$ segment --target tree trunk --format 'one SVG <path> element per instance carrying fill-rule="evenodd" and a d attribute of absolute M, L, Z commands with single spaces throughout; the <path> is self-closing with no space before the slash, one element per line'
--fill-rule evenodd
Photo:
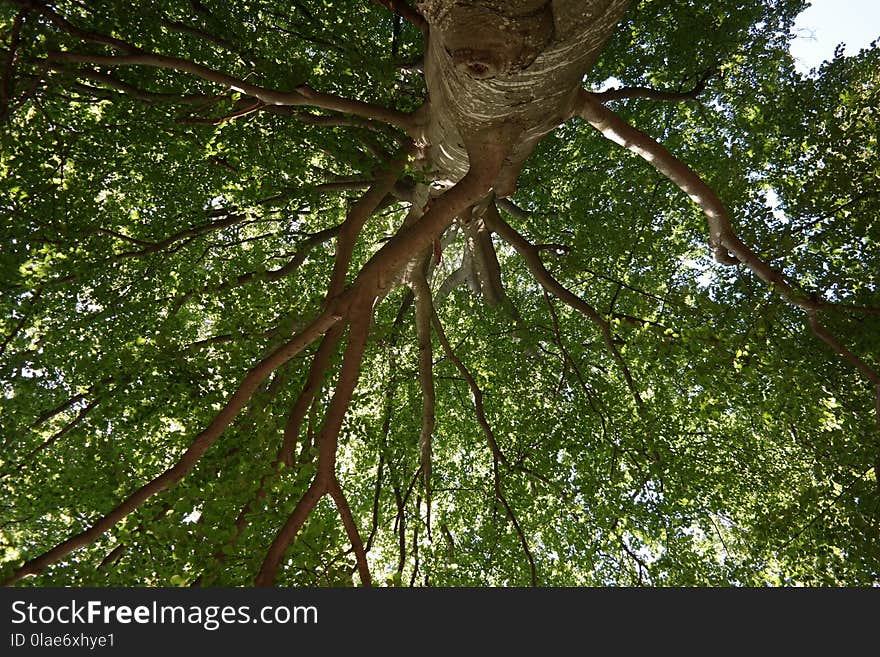
<path fill-rule="evenodd" d="M 628 5 L 630 0 L 514 0 L 509 2 L 430 0 L 418 4 L 429 24 L 425 60 L 425 74 L 430 102 L 423 108 L 420 141 L 429 146 L 428 171 L 442 189 L 460 180 L 469 168 L 467 143 L 478 133 L 505 123 L 516 127 L 507 159 L 493 187 L 497 197 L 512 195 L 520 169 L 540 139 L 573 116 L 583 76 L 598 57 Z"/>

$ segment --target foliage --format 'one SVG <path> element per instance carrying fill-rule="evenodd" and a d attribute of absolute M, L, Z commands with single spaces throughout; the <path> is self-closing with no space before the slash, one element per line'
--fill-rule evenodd
<path fill-rule="evenodd" d="M 357 387 L 340 435 L 336 472 L 364 541 L 374 581 L 391 585 L 528 585 L 533 567 L 541 585 L 868 585 L 880 581 L 880 439 L 873 385 L 810 331 L 802 313 L 746 269 L 712 262 L 703 215 L 665 178 L 576 119 L 547 136 L 528 160 L 512 201 L 527 213 L 505 218 L 532 242 L 565 247 L 541 251 L 548 270 L 611 323 L 615 343 L 634 381 L 634 392 L 594 323 L 540 288 L 515 250 L 494 239 L 508 302 L 490 308 L 466 286 L 436 295 L 463 255 L 462 236 L 447 244 L 431 278 L 438 317 L 452 348 L 482 393 L 485 415 L 506 461 L 493 460 L 465 377 L 434 334 L 435 411 L 430 516 L 420 464 L 422 401 L 412 294 L 401 286 L 377 304 Z M 0 5 L 5 87 L 0 135 L 0 446 L 0 560 L 5 574 L 84 529 L 171 465 L 214 418 L 252 366 L 313 319 L 322 307 L 334 264 L 333 233 L 398 139 L 394 129 L 374 122 L 320 122 L 339 113 L 309 108 L 244 113 L 249 97 L 183 72 L 143 66 L 92 68 L 122 85 L 46 64 L 50 51 L 107 52 L 107 47 L 65 29 L 45 14 L 4 3 Z M 847 307 L 822 319 L 840 342 L 875 368 L 880 350 L 880 197 L 877 152 L 880 50 L 875 46 L 849 58 L 841 54 L 808 77 L 795 73 L 786 42 L 802 1 L 637 2 L 585 82 L 597 89 L 611 75 L 621 84 L 687 91 L 706 77 L 697 100 L 673 103 L 634 98 L 615 102 L 619 115 L 660 141 L 707 180 L 727 205 L 742 239 L 806 293 Z M 252 583 L 269 546 L 316 473 L 315 441 L 343 357 L 338 353 L 307 417 L 291 468 L 275 461 L 289 410 L 305 385 L 317 342 L 277 369 L 182 483 L 152 497 L 101 537 L 25 582 L 34 585 L 240 585 Z M 81 29 L 113 36 L 144 50 L 195 61 L 265 88 L 290 91 L 301 85 L 405 112 L 418 108 L 425 84 L 411 66 L 423 48 L 420 31 L 405 22 L 392 55 L 393 15 L 374 3 L 332 0 L 132 3 L 60 0 L 51 7 Z M 286 585 L 349 585 L 360 581 L 350 540 L 330 499 L 324 498 L 290 546 L 277 582 Z M 402 225 L 409 203 L 392 198 L 363 226 L 352 259 L 354 272 Z"/>

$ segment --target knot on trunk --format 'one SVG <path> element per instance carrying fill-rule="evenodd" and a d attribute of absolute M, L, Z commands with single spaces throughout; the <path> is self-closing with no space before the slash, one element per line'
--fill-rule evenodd
<path fill-rule="evenodd" d="M 433 14 L 431 38 L 439 38 L 457 70 L 475 79 L 488 79 L 498 75 L 515 73 L 528 67 L 549 44 L 554 34 L 554 24 L 551 3 L 545 0 L 506 3 L 480 2 L 426 2 L 422 9 Z"/>

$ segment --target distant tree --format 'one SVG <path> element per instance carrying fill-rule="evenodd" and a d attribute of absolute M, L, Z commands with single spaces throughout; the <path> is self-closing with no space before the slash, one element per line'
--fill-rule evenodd
<path fill-rule="evenodd" d="M 796 73 L 787 46 L 802 1 L 565 0 L 359 1 L 2 0 L 0 342 L 0 552 L 4 580 L 39 585 L 584 585 L 871 584 L 880 579 L 880 374 L 880 161 L 877 156 L 880 48 L 836 58 L 807 77 Z"/>

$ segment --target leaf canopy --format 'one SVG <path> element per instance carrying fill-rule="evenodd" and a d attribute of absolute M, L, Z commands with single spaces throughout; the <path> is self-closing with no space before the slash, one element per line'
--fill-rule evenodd
<path fill-rule="evenodd" d="M 359 377 L 339 435 L 335 467 L 375 583 L 397 585 L 871 585 L 880 580 L 880 436 L 875 384 L 811 330 L 806 315 L 742 265 L 729 267 L 711 260 L 704 216 L 672 182 L 577 119 L 545 136 L 527 161 L 503 217 L 534 245 L 552 276 L 609 322 L 612 350 L 595 323 L 540 284 L 516 249 L 494 235 L 505 299 L 490 306 L 474 284 L 451 285 L 470 248 L 465 227 L 448 231 L 428 279 L 438 320 L 431 334 L 434 396 L 429 484 L 420 439 L 424 417 L 415 302 L 407 285 L 395 287 L 376 303 Z M 381 7 L 364 1 L 125 2 L 0 3 L 4 71 L 0 141 L 0 558 L 4 575 L 94 524 L 134 491 L 171 467 L 224 406 L 250 370 L 321 313 L 333 274 L 339 226 L 403 141 L 395 126 L 318 107 L 261 105 L 249 94 L 170 67 L 59 63 L 52 52 L 106 56 L 115 38 L 141 51 L 192 61 L 263 88 L 291 92 L 305 85 L 323 93 L 410 113 L 425 101 L 420 31 Z M 625 120 L 661 142 L 707 182 L 727 206 L 740 237 L 805 295 L 834 305 L 821 323 L 863 366 L 877 368 L 880 351 L 880 167 L 878 163 L 880 48 L 835 58 L 807 77 L 796 72 L 786 45 L 802 0 L 698 3 L 646 0 L 630 8 L 583 84 L 597 92 L 610 77 L 616 86 L 700 93 L 677 103 L 630 96 L 608 103 Z M 335 348 L 285 465 L 276 456 L 320 345 L 317 341 L 273 371 L 187 476 L 147 500 L 95 540 L 24 582 L 38 586 L 252 584 L 273 540 L 316 477 L 323 423 L 345 358 Z M 286 550 L 276 583 L 307 586 L 360 584 L 354 543 L 332 498 L 324 496 Z M 402 226 L 414 200 L 391 194 L 356 236 L 350 272 L 357 272 Z M 410 161 L 397 185 L 422 186 L 428 173 Z"/>

